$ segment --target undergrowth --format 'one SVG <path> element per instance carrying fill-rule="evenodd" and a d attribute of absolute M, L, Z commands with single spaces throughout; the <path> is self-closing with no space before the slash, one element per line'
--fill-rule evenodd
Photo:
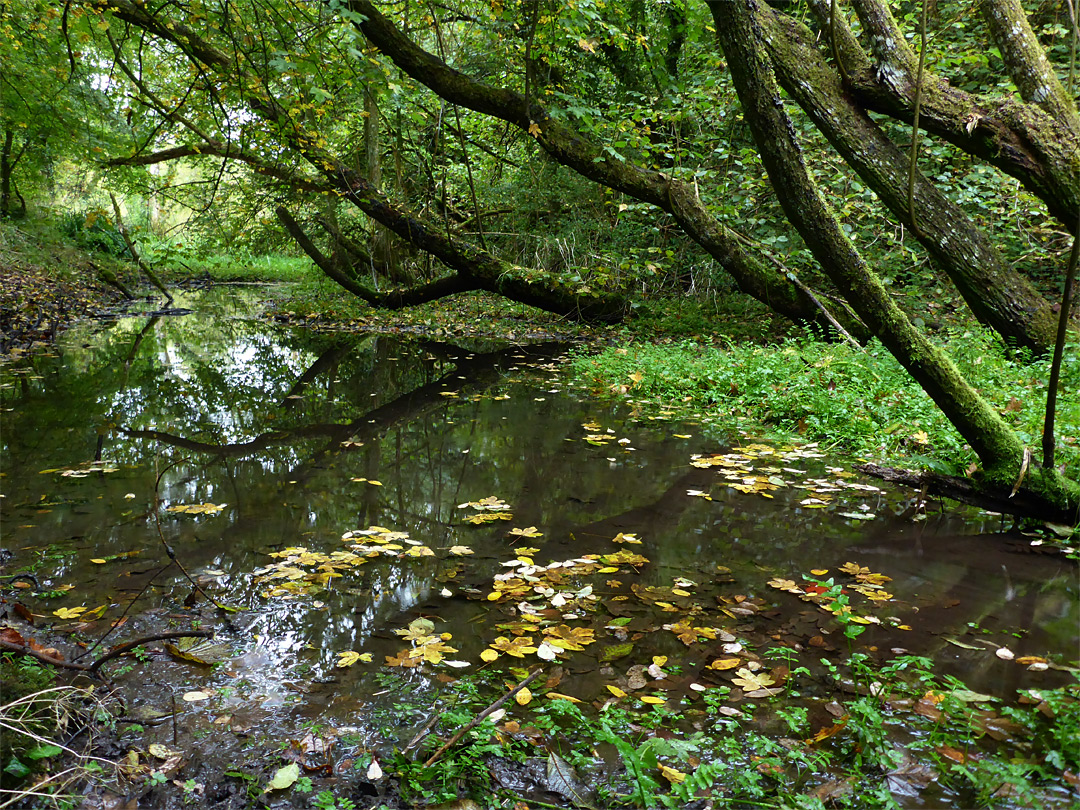
<path fill-rule="evenodd" d="M 666 344 L 636 343 L 626 348 L 609 348 L 597 354 L 580 354 L 569 367 L 578 382 L 635 401 L 680 408 L 725 431 L 746 430 L 756 422 L 803 441 L 819 441 L 855 455 L 915 464 L 942 472 L 961 475 L 976 460 L 973 452 L 925 393 L 884 347 L 875 341 L 864 349 L 801 339 L 786 339 L 768 347 L 728 341 L 718 346 L 691 340 Z M 1014 355 L 990 332 L 969 330 L 959 334 L 944 333 L 940 337 L 964 375 L 999 412 L 1027 446 L 1037 448 L 1041 440 L 1049 362 Z M 1080 465 L 1080 399 L 1061 397 L 1057 404 L 1058 462 L 1073 476 Z M 1062 369 L 1062 391 L 1076 390 L 1080 384 L 1080 344 L 1068 345 Z"/>

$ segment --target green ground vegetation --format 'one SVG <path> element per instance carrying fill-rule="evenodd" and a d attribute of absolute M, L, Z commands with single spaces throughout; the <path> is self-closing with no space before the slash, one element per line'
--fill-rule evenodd
<path fill-rule="evenodd" d="M 659 343 L 639 342 L 580 355 L 572 366 L 577 379 L 600 392 L 685 410 L 723 430 L 738 432 L 770 430 L 876 461 L 921 466 L 961 476 L 976 462 L 974 455 L 940 412 L 889 353 L 873 342 L 865 347 L 784 337 L 765 345 L 722 338 L 711 342 L 683 339 Z M 1018 356 L 987 330 L 946 328 L 935 339 L 948 348 L 965 375 L 1000 412 L 1029 446 L 1037 445 L 1042 428 L 1048 363 Z M 1058 413 L 1062 450 L 1059 462 L 1075 472 L 1080 461 L 1080 401 L 1071 398 Z M 1072 391 L 1080 382 L 1080 345 L 1073 343 L 1066 350 L 1062 384 Z"/>

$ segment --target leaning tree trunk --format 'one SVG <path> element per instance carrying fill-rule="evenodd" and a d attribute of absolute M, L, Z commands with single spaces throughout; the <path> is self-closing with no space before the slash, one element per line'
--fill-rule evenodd
<path fill-rule="evenodd" d="M 928 251 L 938 266 L 946 272 L 978 320 L 1000 334 L 1008 342 L 1043 354 L 1053 346 L 1058 321 L 1052 306 L 1030 282 L 1006 263 L 994 244 L 960 207 L 952 202 L 918 171 L 911 201 L 908 196 L 910 160 L 842 87 L 841 77 L 825 61 L 816 47 L 814 34 L 802 24 L 760 5 L 758 20 L 765 37 L 765 45 L 781 85 L 795 99 L 839 153 Z"/>
<path fill-rule="evenodd" d="M 758 0 L 713 0 L 709 5 L 745 117 L 773 186 L 785 191 L 778 196 L 788 218 L 802 236 L 820 264 L 869 327 L 926 392 L 976 452 L 984 466 L 985 485 L 993 491 L 1019 482 L 1028 456 L 1022 443 L 997 412 L 968 384 L 946 354 L 927 340 L 893 301 L 884 286 L 850 242 L 807 171 L 793 125 L 784 108 L 764 44 L 765 37 L 754 15 L 760 13 Z M 1080 485 L 1049 469 L 1028 469 L 1023 487 L 1045 507 L 1043 512 L 1058 518 L 1080 508 Z"/>
<path fill-rule="evenodd" d="M 1058 115 L 1042 106 L 1010 97 L 972 94 L 955 87 L 928 71 L 924 71 L 920 99 L 920 127 L 1013 176 L 1042 201 L 1052 216 L 1074 233 L 1080 209 L 1080 128 L 1072 115 Z M 847 88 L 864 107 L 908 123 L 912 121 L 916 91 L 917 59 L 885 0 L 851 0 L 873 54 L 867 56 L 840 15 L 835 46 L 847 74 Z M 829 31 L 830 0 L 808 0 L 824 29 Z M 983 0 L 982 6 L 999 6 L 1004 0 Z"/>
<path fill-rule="evenodd" d="M 185 24 L 150 12 L 147 7 L 131 0 L 110 0 L 108 11 L 120 19 L 179 48 L 195 66 L 221 81 L 230 81 L 243 88 L 244 100 L 253 113 L 273 128 L 290 148 L 300 155 L 324 178 L 330 189 L 403 239 L 430 253 L 456 272 L 461 282 L 473 289 L 482 289 L 521 303 L 577 320 L 612 323 L 623 320 L 630 303 L 621 295 L 598 293 L 587 288 L 572 285 L 556 277 L 519 268 L 464 240 L 449 234 L 443 234 L 392 202 L 352 165 L 326 149 L 322 137 L 305 129 L 303 122 L 263 86 L 253 86 L 234 72 L 236 66 L 231 58 Z M 243 155 L 242 150 L 228 150 L 227 155 Z M 166 108 L 161 114 L 172 115 Z"/>
<path fill-rule="evenodd" d="M 349 8 L 363 17 L 357 25 L 365 36 L 410 77 L 426 86 L 446 101 L 510 123 L 531 136 L 555 160 L 591 180 L 655 206 L 670 214 L 687 234 L 699 244 L 732 276 L 740 290 L 794 321 L 829 333 L 832 329 L 831 317 L 823 308 L 821 298 L 744 249 L 735 233 L 714 217 L 698 195 L 696 185 L 610 156 L 601 144 L 564 123 L 543 107 L 536 99 L 506 88 L 488 85 L 454 69 L 413 42 L 368 0 L 350 0 Z M 867 338 L 866 328 L 842 306 L 833 314 L 845 329 L 861 339 Z"/>

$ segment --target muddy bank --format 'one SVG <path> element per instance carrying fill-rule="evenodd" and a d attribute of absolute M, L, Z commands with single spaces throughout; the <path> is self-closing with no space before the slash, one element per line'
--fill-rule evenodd
<path fill-rule="evenodd" d="M 89 262 L 74 271 L 55 272 L 41 267 L 3 261 L 0 265 L 0 355 L 25 352 L 37 345 L 51 343 L 57 335 L 76 321 L 84 318 L 99 317 L 115 310 L 125 299 L 119 291 L 101 282 Z"/>

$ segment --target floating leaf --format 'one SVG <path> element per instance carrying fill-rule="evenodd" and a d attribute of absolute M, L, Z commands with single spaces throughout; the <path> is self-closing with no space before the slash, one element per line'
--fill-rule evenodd
<path fill-rule="evenodd" d="M 582 701 L 575 697 L 556 692 L 549 692 L 545 695 L 548 699 L 557 700 L 566 700 L 578 704 L 582 703 Z"/>
<path fill-rule="evenodd" d="M 717 659 L 707 666 L 709 669 L 721 671 L 736 668 L 742 664 L 742 659 L 738 658 L 727 658 L 725 659 Z"/>
<path fill-rule="evenodd" d="M 537 647 L 532 644 L 533 640 L 532 636 L 523 636 L 517 637 L 512 640 L 500 635 L 490 646 L 493 649 L 518 658 L 523 658 L 527 655 L 537 652 Z"/>
<path fill-rule="evenodd" d="M 543 634 L 548 637 L 546 641 L 556 647 L 567 650 L 583 650 L 585 645 L 592 644 L 595 640 L 593 630 L 586 628 L 573 628 L 564 624 L 556 627 L 544 628 Z"/>
<path fill-rule="evenodd" d="M 1016 663 L 1027 666 L 1033 664 L 1045 664 L 1049 663 L 1047 659 L 1039 656 L 1020 656 L 1015 659 Z"/>
<path fill-rule="evenodd" d="M 631 654 L 634 648 L 634 642 L 627 642 L 619 644 L 611 645 L 603 647 L 598 657 L 599 663 L 609 663 L 627 656 Z"/>
<path fill-rule="evenodd" d="M 537 656 L 543 660 L 548 661 L 552 661 L 556 659 L 560 650 L 546 639 L 541 642 L 536 651 Z"/>
<path fill-rule="evenodd" d="M 335 665 L 340 668 L 345 668 L 353 666 L 356 663 L 361 660 L 361 654 L 354 651 L 346 651 L 338 654 L 338 659 Z M 368 655 L 370 661 L 370 652 Z"/>
<path fill-rule="evenodd" d="M 617 686 L 608 684 L 606 687 L 609 692 L 617 698 L 623 698 L 627 696 L 626 692 Z"/>
<path fill-rule="evenodd" d="M 167 507 L 165 511 L 176 513 L 199 515 L 216 515 L 226 508 L 228 504 L 219 504 L 206 503 L 202 504 L 180 504 Z"/>
<path fill-rule="evenodd" d="M 206 691 L 197 690 L 195 691 L 187 692 L 182 697 L 183 700 L 187 702 L 198 702 L 209 699 L 212 695 Z"/>
<path fill-rule="evenodd" d="M 665 699 L 656 696 L 646 695 L 639 698 L 643 703 L 658 705 L 665 703 Z"/>
<path fill-rule="evenodd" d="M 385 662 L 387 666 L 411 668 L 419 666 L 422 663 L 420 658 L 414 658 L 412 655 L 413 650 L 406 649 L 393 656 L 385 656 Z"/>
<path fill-rule="evenodd" d="M 500 653 L 496 650 L 491 648 L 487 648 L 480 653 L 481 659 L 486 662 L 489 663 L 494 661 L 500 657 Z"/>
<path fill-rule="evenodd" d="M 393 632 L 398 635 L 403 637 L 407 640 L 414 642 L 424 643 L 425 639 L 432 638 L 435 630 L 434 622 L 426 618 L 420 617 L 412 621 L 406 629 L 398 629 Z"/>
<path fill-rule="evenodd" d="M 776 682 L 775 680 L 765 672 L 754 673 L 745 667 L 737 671 L 737 677 L 733 678 L 733 683 L 741 687 L 745 692 L 749 692 L 761 689 L 765 689 Z"/>
<path fill-rule="evenodd" d="M 63 608 L 53 611 L 53 615 L 63 619 L 73 619 L 78 617 L 89 609 L 85 606 L 79 606 L 81 607 Z"/>
<path fill-rule="evenodd" d="M 767 582 L 769 586 L 783 591 L 798 594 L 802 594 L 803 592 L 801 588 L 792 580 L 780 578 L 775 578 Z"/>
<path fill-rule="evenodd" d="M 543 536 L 543 533 L 538 531 L 534 525 L 523 529 L 517 528 L 513 528 L 508 531 L 508 535 L 527 538 L 534 538 Z"/>
<path fill-rule="evenodd" d="M 519 706 L 524 706 L 530 703 L 533 696 L 528 687 L 524 687 L 514 694 L 515 701 Z"/>

